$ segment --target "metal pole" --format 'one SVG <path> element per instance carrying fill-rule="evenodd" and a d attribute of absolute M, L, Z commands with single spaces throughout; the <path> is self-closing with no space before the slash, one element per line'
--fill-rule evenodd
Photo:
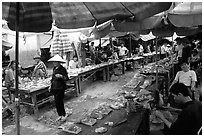
<path fill-rule="evenodd" d="M 99 47 L 100 49 L 102 45 L 101 44 L 101 37 L 99 40 L 100 47 Z"/>
<path fill-rule="evenodd" d="M 129 49 L 130 47 L 129 53 L 129 57 L 131 57 L 132 50 L 131 39 L 131 35 L 129 35 Z"/>
<path fill-rule="evenodd" d="M 15 58 L 16 62 L 15 69 L 16 76 L 15 74 L 15 109 L 16 107 L 15 112 L 16 110 L 15 116 L 16 120 L 15 118 L 16 122 L 16 131 L 17 135 L 20 135 L 20 123 L 19 119 L 20 111 L 20 107 L 19 98 L 18 93 L 19 95 L 18 85 L 19 81 L 18 83 L 18 74 L 19 76 L 18 69 L 18 63 L 19 65 L 18 61 L 19 63 L 18 57 L 19 59 L 19 52 L 18 54 L 19 50 L 19 14 L 20 6 L 19 8 L 20 3 L 18 2 L 16 2 L 16 21 L 15 25 L 16 35 L 16 43 L 15 56 L 16 60 Z"/>
<path fill-rule="evenodd" d="M 158 91 L 158 62 L 157 57 L 158 59 L 158 52 L 157 54 L 158 50 L 158 44 L 157 39 L 158 37 L 156 35 L 156 88 Z"/>

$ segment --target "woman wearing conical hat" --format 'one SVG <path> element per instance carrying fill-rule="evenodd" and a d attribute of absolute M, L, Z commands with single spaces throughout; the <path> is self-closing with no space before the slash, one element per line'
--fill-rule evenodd
<path fill-rule="evenodd" d="M 65 59 L 64 61 L 58 54 L 56 55 L 47 61 L 52 62 L 53 62 L 54 68 L 53 67 L 53 72 L 51 81 L 51 85 L 49 89 L 52 94 L 54 95 L 55 103 L 57 111 L 59 118 L 55 121 L 62 120 L 60 121 L 65 121 L 66 119 L 66 114 L 64 106 L 64 100 L 63 102 L 64 97 L 64 93 L 66 89 L 66 82 L 68 79 L 68 74 L 66 70 L 61 64 L 62 63 L 66 63 Z"/>

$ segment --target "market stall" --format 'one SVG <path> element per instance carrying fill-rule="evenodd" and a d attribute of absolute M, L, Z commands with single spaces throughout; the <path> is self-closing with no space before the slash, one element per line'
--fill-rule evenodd
<path fill-rule="evenodd" d="M 50 85 L 50 83 L 51 77 L 46 79 L 33 80 L 27 79 L 23 79 L 20 85 L 19 86 L 19 95 L 21 96 L 20 101 L 21 104 L 30 106 L 33 110 L 34 115 L 37 116 L 38 116 L 38 107 L 48 102 L 52 102 L 53 100 L 54 99 L 50 96 L 52 95 L 49 91 L 48 89 Z M 78 91 L 79 91 L 78 81 L 77 77 L 72 77 L 67 81 L 67 85 L 71 83 L 70 82 L 74 81 L 76 83 L 75 88 L 76 86 L 76 93 L 77 97 L 79 95 Z M 37 98 L 41 95 L 42 95 L 45 94 L 43 97 L 44 98 Z M 12 90 L 15 90 L 13 86 Z"/>

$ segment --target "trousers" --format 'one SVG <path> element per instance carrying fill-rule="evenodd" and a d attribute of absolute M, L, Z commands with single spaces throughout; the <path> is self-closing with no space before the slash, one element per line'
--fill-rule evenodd
<path fill-rule="evenodd" d="M 55 91 L 54 96 L 55 104 L 58 115 L 59 116 L 65 116 L 66 112 L 65 114 L 64 101 L 64 95 L 65 91 L 63 90 L 57 90 L 59 91 Z"/>

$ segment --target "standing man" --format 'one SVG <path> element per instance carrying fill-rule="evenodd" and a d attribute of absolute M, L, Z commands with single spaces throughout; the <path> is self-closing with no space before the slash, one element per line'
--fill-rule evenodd
<path fill-rule="evenodd" d="M 161 47 L 161 55 L 160 59 L 164 59 L 167 55 L 167 43 L 164 43 Z"/>
<path fill-rule="evenodd" d="M 181 43 L 183 46 L 182 57 L 182 61 L 186 61 L 186 62 L 190 63 L 191 55 L 191 46 L 189 40 L 186 38 L 182 38 Z"/>
<path fill-rule="evenodd" d="M 118 46 L 119 50 L 119 59 L 124 59 L 126 55 L 127 55 L 129 51 L 124 45 L 124 44 L 123 42 L 119 48 Z"/>

